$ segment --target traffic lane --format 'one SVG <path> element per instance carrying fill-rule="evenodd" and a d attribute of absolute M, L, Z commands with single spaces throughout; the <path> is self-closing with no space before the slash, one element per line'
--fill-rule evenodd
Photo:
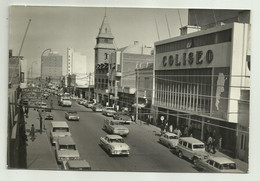
<path fill-rule="evenodd" d="M 196 172 L 192 164 L 184 160 L 179 159 L 177 156 L 172 154 L 169 149 L 157 143 L 158 137 L 155 136 L 154 132 L 150 130 L 146 130 L 146 126 L 142 127 L 134 124 L 127 126 L 130 130 L 130 134 L 126 139 L 125 137 L 126 142 L 131 148 L 129 157 L 109 157 L 107 153 L 98 145 L 100 137 L 108 134 L 102 130 L 103 124 L 102 120 L 106 118 L 99 113 L 94 113 L 90 111 L 88 112 L 82 112 L 81 119 L 80 123 L 70 123 L 71 131 L 77 130 L 73 133 L 74 139 L 77 143 L 81 155 L 84 159 L 88 160 L 91 165 L 93 170 L 127 171 L 153 171 Z"/>

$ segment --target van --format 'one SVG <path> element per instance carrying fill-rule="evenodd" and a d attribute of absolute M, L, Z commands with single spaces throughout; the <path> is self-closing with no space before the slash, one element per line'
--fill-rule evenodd
<path fill-rule="evenodd" d="M 71 135 L 68 124 L 64 121 L 53 121 L 52 120 L 51 125 L 50 140 L 53 146 L 54 145 L 57 143 L 57 139 L 60 137 L 71 136 Z"/>
<path fill-rule="evenodd" d="M 192 161 L 194 164 L 197 160 L 198 159 L 207 159 L 209 156 L 205 149 L 205 144 L 201 141 L 192 137 L 180 137 L 178 143 L 176 147 L 176 152 L 180 158 L 185 157 Z"/>

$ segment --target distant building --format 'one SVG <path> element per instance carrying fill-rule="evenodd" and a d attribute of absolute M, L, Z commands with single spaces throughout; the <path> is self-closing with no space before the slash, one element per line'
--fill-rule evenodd
<path fill-rule="evenodd" d="M 129 110 L 133 110 L 133 105 L 135 104 L 136 82 L 136 69 L 142 68 L 149 63 L 153 63 L 154 60 L 153 49 L 152 47 L 144 46 L 139 45 L 138 41 L 135 41 L 133 45 L 130 45 L 119 49 L 115 52 L 111 54 L 108 68 L 109 70 L 108 76 L 109 78 L 108 83 L 109 101 L 110 105 L 117 104 L 121 107 L 128 107 Z"/>
<path fill-rule="evenodd" d="M 81 53 L 76 51 L 72 48 L 67 48 L 67 74 L 86 74 L 87 72 L 87 58 L 86 56 L 81 54 Z"/>
<path fill-rule="evenodd" d="M 62 56 L 55 52 L 51 52 L 46 56 L 43 55 L 42 57 L 42 61 L 41 74 L 42 79 L 50 78 L 51 80 L 51 82 L 59 82 L 62 76 L 62 67 L 63 61 Z"/>
<path fill-rule="evenodd" d="M 19 56 L 13 56 L 13 54 L 12 50 L 9 50 L 9 72 L 8 70 L 9 75 L 8 77 L 9 83 L 13 84 L 11 85 L 18 84 L 20 83 L 20 74 L 21 62 L 23 59 L 23 57 L 22 56 L 18 57 Z M 21 76 L 21 80 L 23 77 L 24 76 Z"/>
<path fill-rule="evenodd" d="M 108 63 L 109 57 L 111 53 L 115 52 L 116 49 L 114 45 L 114 38 L 111 31 L 107 17 L 105 15 L 102 22 L 99 32 L 96 38 L 96 45 L 94 49 L 95 51 L 95 96 L 98 102 L 103 102 L 101 103 L 105 104 L 109 101 L 108 86 L 108 75 L 107 77 L 108 69 Z"/>

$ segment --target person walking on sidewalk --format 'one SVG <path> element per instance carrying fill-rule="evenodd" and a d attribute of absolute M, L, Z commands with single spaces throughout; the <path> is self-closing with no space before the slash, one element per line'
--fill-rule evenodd
<path fill-rule="evenodd" d="M 32 142 L 33 141 L 35 140 L 35 128 L 33 123 L 31 126 L 30 134 Z"/>
<path fill-rule="evenodd" d="M 42 116 L 43 115 L 39 114 L 40 118 L 39 116 L 40 126 L 40 134 L 42 134 Z"/>

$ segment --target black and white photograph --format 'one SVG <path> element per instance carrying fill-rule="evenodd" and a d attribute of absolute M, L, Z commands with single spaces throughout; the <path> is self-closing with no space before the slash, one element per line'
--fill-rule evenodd
<path fill-rule="evenodd" d="M 120 173 L 121 177 L 132 177 L 124 174 L 168 174 L 169 179 L 174 179 L 175 174 L 191 174 L 198 177 L 207 175 L 208 179 L 220 176 L 246 177 L 254 169 L 251 165 L 251 152 L 259 152 L 251 144 L 251 101 L 256 92 L 252 95 L 251 86 L 257 79 L 251 80 L 256 70 L 251 62 L 252 32 L 254 12 L 249 8 L 185 7 L 114 7 L 103 5 L 96 6 L 32 5 L 13 4 L 8 6 L 8 47 L 8 58 L 3 58 L 9 68 L 5 76 L 7 93 L 5 101 L 6 112 L 5 123 L 5 160 L 4 164 L 7 171 L 23 170 L 27 172 L 42 171 L 46 176 L 50 172 L 60 174 L 76 174 Z M 154 180 L 147 175 L 147 179 Z"/>

